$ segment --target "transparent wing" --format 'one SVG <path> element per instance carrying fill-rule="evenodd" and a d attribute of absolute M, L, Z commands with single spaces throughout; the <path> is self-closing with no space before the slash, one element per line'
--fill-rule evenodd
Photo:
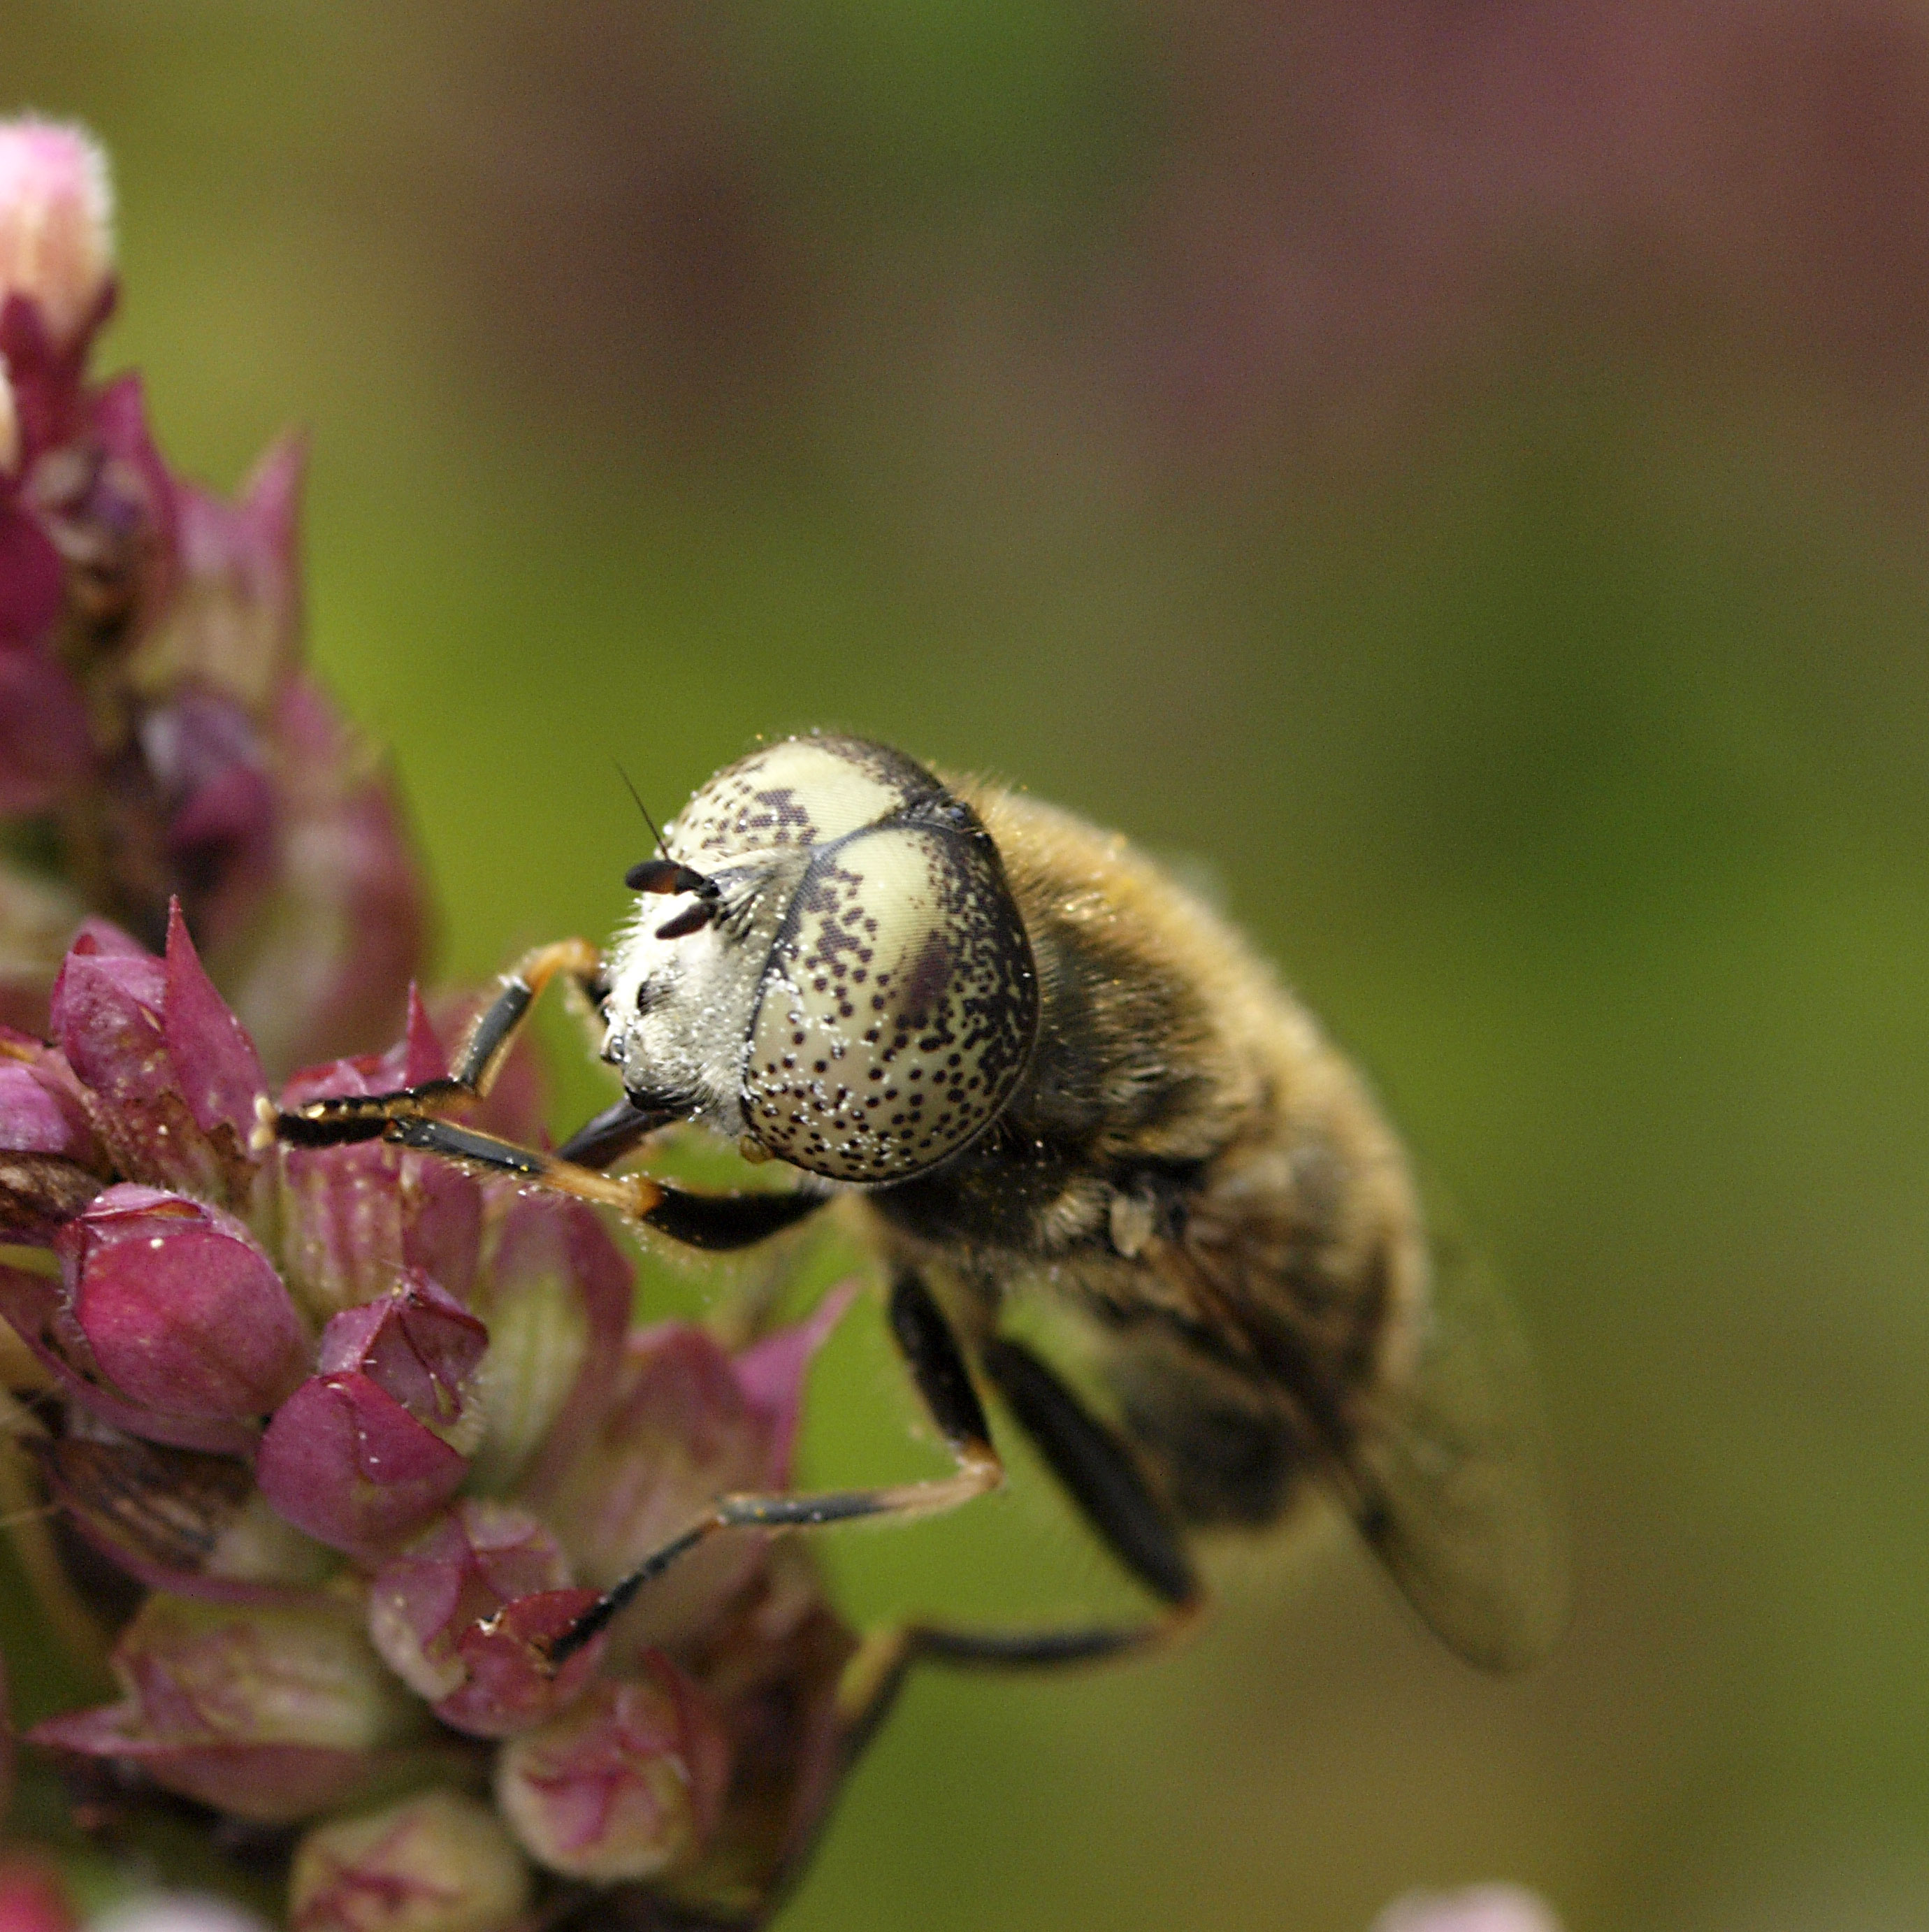
<path fill-rule="evenodd" d="M 1490 1274 L 1451 1240 L 1436 1240 L 1430 1296 L 1391 1372 L 1358 1399 L 1337 1483 L 1362 1532 L 1414 1608 L 1447 1645 L 1472 1664 L 1499 1672 L 1522 1669 L 1544 1656 L 1565 1626 L 1568 1604 L 1566 1544 L 1550 1443 L 1532 1366 L 1516 1324 Z"/>

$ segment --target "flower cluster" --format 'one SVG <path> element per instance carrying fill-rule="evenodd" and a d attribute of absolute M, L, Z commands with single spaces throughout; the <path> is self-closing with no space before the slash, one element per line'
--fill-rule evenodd
<path fill-rule="evenodd" d="M 115 302 L 106 166 L 98 148 L 79 130 L 28 119 L 0 124 L 0 1020 L 42 1031 L 51 976 L 80 917 L 98 913 L 158 947 L 170 899 L 179 898 L 198 943 L 277 1072 L 392 1037 L 422 948 L 424 904 L 392 784 L 302 668 L 296 524 L 301 458 L 292 442 L 274 448 L 234 504 L 171 473 L 151 438 L 138 376 L 90 380 L 90 350 Z"/>
<path fill-rule="evenodd" d="M 204 971 L 178 907 L 158 958 L 101 920 L 83 926 L 51 988 L 50 1042 L 0 1031 L 0 1229 L 15 1259 L 0 1267 L 0 1309 L 31 1359 L 44 1432 L 32 1444 L 48 1489 L 80 1535 L 147 1592 L 112 1647 L 119 1701 L 40 1723 L 28 1741 L 266 1827 L 305 1827 L 292 1853 L 290 1914 L 301 1932 L 480 1932 L 514 1922 L 538 1890 L 634 1883 L 685 1911 L 753 1916 L 795 1866 L 848 1753 L 836 1699 L 855 1642 L 826 1605 L 802 1552 L 748 1532 L 714 1538 L 560 1665 L 549 1648 L 608 1588 L 728 1490 L 785 1483 L 808 1360 L 848 1295 L 731 1354 L 700 1325 L 631 1326 L 632 1268 L 590 1209 L 382 1143 L 296 1149 L 256 1132 L 269 1090 L 254 1044 Z M 285 1083 L 280 1105 L 442 1078 L 448 1063 L 429 1013 L 412 1000 L 406 1040 L 387 1055 L 332 1063 Z M 507 1082 L 474 1115 L 489 1130 L 532 1137 L 527 1084 Z"/>
<path fill-rule="evenodd" d="M 129 1816 L 149 1795 L 202 1807 L 286 1861 L 290 1922 L 302 1932 L 487 1932 L 594 1900 L 598 1916 L 754 1923 L 796 1870 L 856 1742 L 839 1718 L 838 1686 L 856 1649 L 800 1551 L 734 1532 L 694 1551 L 586 1644 L 555 1647 L 602 1594 L 730 1490 L 784 1484 L 809 1358 L 846 1298 L 733 1354 L 698 1325 L 632 1326 L 632 1268 L 592 1210 L 381 1142 L 297 1150 L 263 1130 L 274 1108 L 442 1078 L 444 1040 L 413 989 L 424 905 L 391 784 L 301 667 L 296 545 L 298 452 L 284 444 L 232 505 L 172 475 L 150 438 L 137 378 L 94 382 L 89 356 L 115 298 L 105 163 L 80 132 L 29 119 L 0 124 L 0 1332 L 11 1434 L 58 1521 L 29 1568 L 53 1617 L 110 1629 L 116 1701 L 44 1720 L 25 1735 L 63 1768 L 86 1816 Z M 542 1133 L 532 1072 L 515 1061 L 472 1120 L 526 1142 Z"/>

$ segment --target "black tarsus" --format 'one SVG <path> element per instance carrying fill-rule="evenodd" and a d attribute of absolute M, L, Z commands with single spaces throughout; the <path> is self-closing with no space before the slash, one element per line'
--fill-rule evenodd
<path fill-rule="evenodd" d="M 385 1136 L 392 1144 L 485 1166 L 494 1170 L 539 1178 L 551 1169 L 551 1158 L 494 1136 L 472 1131 L 441 1118 L 430 1116 L 394 1118 L 386 1124 Z"/>
<path fill-rule="evenodd" d="M 1204 1600 L 1183 1545 L 1122 1445 L 1042 1362 L 1019 1344 L 994 1340 L 987 1349 L 987 1367 L 1026 1432 L 1119 1561 L 1167 1605 L 1163 1615 L 1146 1622 L 1034 1630 L 970 1630 L 917 1622 L 899 1630 L 898 1654 L 862 1724 L 873 1720 L 911 1663 L 922 1660 L 957 1667 L 1046 1668 L 1100 1660 L 1166 1643 L 1193 1622 Z M 550 1663 L 557 1668 L 606 1629 L 648 1583 L 718 1530 L 731 1527 L 805 1528 L 875 1517 L 906 1508 L 907 1491 L 902 1488 L 720 1498 L 710 1515 L 655 1551 L 549 1646 Z M 890 1300 L 890 1325 L 926 1406 L 963 1468 L 997 1465 L 986 1418 L 960 1344 L 934 1298 L 916 1273 L 905 1269 L 894 1280 Z"/>

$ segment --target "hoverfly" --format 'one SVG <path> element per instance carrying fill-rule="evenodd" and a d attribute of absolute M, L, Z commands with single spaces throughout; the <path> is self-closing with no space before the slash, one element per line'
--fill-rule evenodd
<path fill-rule="evenodd" d="M 1496 1670 L 1525 1666 L 1549 1647 L 1564 1613 L 1560 1546 L 1533 1393 L 1505 1313 L 1474 1274 L 1442 1266 L 1407 1157 L 1358 1074 L 1240 936 L 1125 840 L 1011 790 L 944 778 L 881 744 L 823 734 L 768 744 L 711 778 L 626 879 L 636 906 L 606 952 L 578 939 L 539 947 L 506 977 L 447 1080 L 383 1096 L 321 1100 L 275 1118 L 274 1132 L 304 1146 L 380 1137 L 613 1206 L 673 1240 L 714 1250 L 756 1244 L 842 1194 L 856 1196 L 889 1267 L 890 1328 L 956 1464 L 943 1479 L 823 1494 L 728 1495 L 607 1594 L 556 1648 L 578 1647 L 687 1550 L 734 1525 L 794 1527 L 950 1508 L 996 1485 L 1002 1474 L 978 1388 L 988 1382 L 1119 1562 L 1162 1606 L 1145 1624 L 1005 1634 L 922 1628 L 916 1654 L 961 1661 L 1054 1664 L 1128 1650 L 1183 1626 L 1203 1602 L 1193 1546 L 1198 1532 L 1279 1523 L 1316 1486 L 1336 1496 L 1420 1616 L 1463 1658 Z M 552 1154 L 490 1138 L 445 1116 L 488 1084 L 532 1003 L 560 975 L 591 1002 L 624 1096 Z M 790 1192 L 704 1195 L 612 1168 L 670 1123 L 696 1123 L 802 1176 Z M 1101 1419 L 1066 1374 L 1000 1328 L 1002 1304 L 1018 1294 L 1050 1294 L 1089 1330 L 1112 1419 Z"/>

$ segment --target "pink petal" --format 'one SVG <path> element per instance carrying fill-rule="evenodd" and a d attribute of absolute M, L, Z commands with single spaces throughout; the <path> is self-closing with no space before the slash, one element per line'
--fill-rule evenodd
<path fill-rule="evenodd" d="M 854 1280 L 826 1292 L 811 1316 L 803 1322 L 773 1332 L 734 1357 L 732 1366 L 747 1401 L 770 1432 L 766 1481 L 775 1488 L 788 1484 L 809 1362 L 857 1296 L 860 1285 Z"/>
<path fill-rule="evenodd" d="M 382 1754 L 310 1745 L 244 1743 L 186 1744 L 140 1735 L 138 1708 L 130 1705 L 100 1708 L 44 1721 L 27 1734 L 32 1742 L 44 1748 L 135 1764 L 157 1785 L 234 1816 L 269 1825 L 297 1822 L 348 1801 L 382 1768 Z"/>
<path fill-rule="evenodd" d="M 408 988 L 403 1084 L 412 1087 L 447 1078 L 451 1069 L 448 1058 L 415 982 L 412 979 Z"/>
<path fill-rule="evenodd" d="M 112 265 L 112 191 L 106 158 L 99 144 L 85 130 L 27 115 L 0 122 L 0 290 L 32 300 L 53 338 L 66 344 L 83 339 L 92 328 Z"/>
<path fill-rule="evenodd" d="M 13 1151 L 59 1154 L 86 1166 L 96 1164 L 100 1158 L 98 1144 L 80 1097 L 63 1060 L 48 1049 L 40 1048 L 30 1058 L 16 1060 L 0 1058 L 0 1148 Z"/>
<path fill-rule="evenodd" d="M 244 1147 L 255 1123 L 255 1102 L 266 1086 L 254 1042 L 205 974 L 176 899 L 170 902 L 165 968 L 164 1028 L 176 1081 L 196 1122 L 206 1133 L 224 1124 L 232 1129 Z"/>
<path fill-rule="evenodd" d="M 497 1760 L 497 1804 L 525 1846 L 539 1862 L 564 1875 L 604 1882 L 653 1877 L 693 1860 L 715 1826 L 728 1775 L 730 1747 L 718 1721 L 698 1688 L 659 1655 L 650 1657 L 644 1678 L 625 1682 L 598 1679 L 571 1709 L 542 1729 L 512 1738 Z"/>

